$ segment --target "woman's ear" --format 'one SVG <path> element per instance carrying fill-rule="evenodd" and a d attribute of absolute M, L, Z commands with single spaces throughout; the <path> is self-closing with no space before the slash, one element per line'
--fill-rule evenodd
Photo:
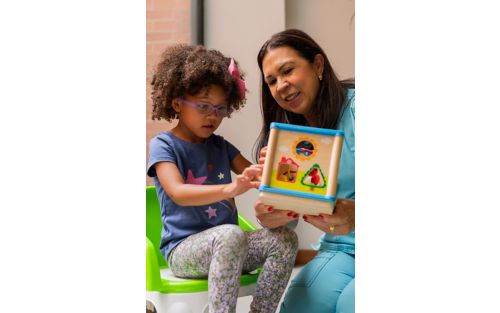
<path fill-rule="evenodd" d="M 314 59 L 314 61 L 313 65 L 315 69 L 318 76 L 318 77 L 322 77 L 323 76 L 324 64 L 324 58 L 322 54 L 317 54 Z"/>

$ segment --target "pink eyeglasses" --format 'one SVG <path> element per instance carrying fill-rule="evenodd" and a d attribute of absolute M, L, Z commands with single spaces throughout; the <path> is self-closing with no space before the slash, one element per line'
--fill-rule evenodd
<path fill-rule="evenodd" d="M 215 112 L 217 116 L 226 117 L 231 113 L 227 105 L 219 105 L 217 106 L 206 103 L 193 103 L 181 98 L 177 98 L 177 100 L 189 106 L 194 108 L 200 113 L 204 115 L 209 115 L 213 112 Z"/>

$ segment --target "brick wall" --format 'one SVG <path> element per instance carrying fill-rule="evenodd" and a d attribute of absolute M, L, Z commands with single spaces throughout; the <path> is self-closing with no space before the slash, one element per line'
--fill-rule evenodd
<path fill-rule="evenodd" d="M 159 59 L 160 54 L 167 46 L 178 43 L 190 43 L 191 39 L 190 30 L 190 23 L 191 15 L 190 0 L 146 0 L 146 20 L 147 24 L 146 33 L 146 68 L 147 72 L 146 91 L 146 161 L 149 154 L 148 146 L 150 139 L 160 132 L 171 128 L 174 124 L 168 123 L 164 121 L 152 121 L 151 114 L 150 84 L 154 68 Z M 154 181 L 146 175 L 146 185 L 152 185 Z"/>

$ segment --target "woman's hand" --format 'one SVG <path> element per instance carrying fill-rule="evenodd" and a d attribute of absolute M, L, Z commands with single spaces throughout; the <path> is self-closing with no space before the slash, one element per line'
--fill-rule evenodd
<path fill-rule="evenodd" d="M 303 219 L 317 228 L 329 234 L 342 235 L 348 234 L 350 232 L 355 229 L 355 200 L 351 199 L 337 199 L 335 209 L 333 214 L 320 214 L 319 216 L 309 215 L 304 215 Z"/>
<path fill-rule="evenodd" d="M 290 210 L 275 210 L 270 206 L 262 204 L 260 201 L 257 201 L 254 206 L 256 217 L 260 224 L 264 227 L 271 229 L 286 225 L 292 221 L 297 220 L 300 215 Z"/>
<path fill-rule="evenodd" d="M 260 154 L 260 155 L 259 159 L 258 164 L 262 164 L 262 165 L 264 164 L 267 152 L 267 146 L 265 146 L 261 149 Z"/>

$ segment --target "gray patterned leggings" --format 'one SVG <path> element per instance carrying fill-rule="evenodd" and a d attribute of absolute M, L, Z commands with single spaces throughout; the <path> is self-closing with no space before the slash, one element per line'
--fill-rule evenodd
<path fill-rule="evenodd" d="M 250 313 L 274 313 L 290 277 L 293 267 L 298 245 L 298 239 L 294 231 L 284 227 L 271 230 L 264 228 L 248 232 L 243 231 L 239 226 L 227 224 L 218 226 L 190 236 L 180 243 L 169 255 L 169 262 L 174 275 L 185 278 L 193 278 L 208 277 L 209 283 L 209 313 L 235 313 L 241 271 L 248 272 L 262 266 L 262 271 L 258 279 L 255 292 L 250 308 Z"/>

